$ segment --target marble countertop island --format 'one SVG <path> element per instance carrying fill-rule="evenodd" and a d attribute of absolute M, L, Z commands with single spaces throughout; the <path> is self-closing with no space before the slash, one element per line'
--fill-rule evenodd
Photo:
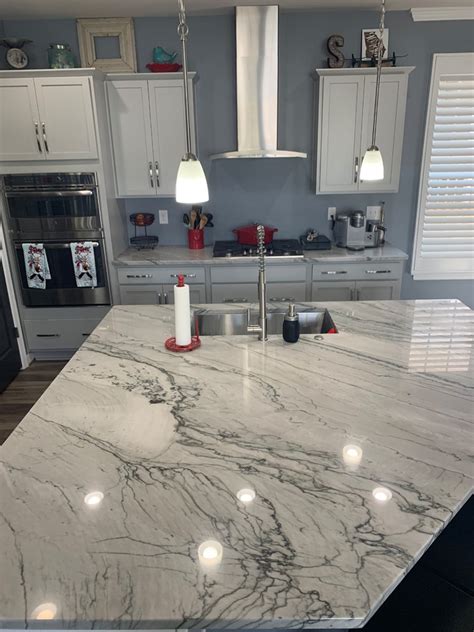
<path fill-rule="evenodd" d="M 0 449 L 0 627 L 58 629 L 156 629 L 177 628 L 252 629 L 301 628 L 336 629 L 361 627 L 470 496 L 472 489 L 472 311 L 457 301 L 328 303 L 340 334 L 323 336 L 305 335 L 293 346 L 274 336 L 265 344 L 250 336 L 205 337 L 201 349 L 180 356 L 164 350 L 163 342 L 172 332 L 172 306 L 115 306 Z M 222 561 L 215 566 L 198 556 L 198 547 L 209 539 L 222 545 Z M 250 488 L 256 495 L 247 505 L 236 497 L 237 491 Z M 93 492 L 97 504 L 86 504 L 85 497 Z"/>

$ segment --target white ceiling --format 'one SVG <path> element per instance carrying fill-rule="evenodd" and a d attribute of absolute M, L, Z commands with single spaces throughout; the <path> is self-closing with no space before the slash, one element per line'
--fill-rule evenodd
<path fill-rule="evenodd" d="M 177 0 L 78 0 L 74 1 L 66 0 L 0 0 L 0 19 L 18 18 L 22 19 L 37 18 L 92 17 L 159 16 L 176 15 L 177 9 Z M 363 9 L 375 9 L 380 5 L 379 0 L 281 0 L 273 2 L 272 0 L 185 0 L 188 13 L 217 13 L 226 12 L 237 4 L 279 4 L 283 10 L 296 9 L 338 9 L 342 8 Z M 460 7 L 467 7 L 472 6 L 472 0 L 386 0 L 387 10 L 405 10 L 417 7 L 450 7 L 454 5 Z"/>

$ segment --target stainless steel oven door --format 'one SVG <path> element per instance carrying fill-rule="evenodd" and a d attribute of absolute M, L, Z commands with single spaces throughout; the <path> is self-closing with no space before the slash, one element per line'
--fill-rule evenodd
<path fill-rule="evenodd" d="M 14 176 L 5 176 L 5 193 L 9 228 L 12 238 L 26 240 L 66 239 L 73 235 L 83 239 L 91 237 L 97 239 L 102 235 L 99 207 L 98 190 L 92 173 L 92 178 L 81 182 L 63 184 L 46 184 L 42 186 L 40 183 L 26 184 L 10 183 Z"/>
<path fill-rule="evenodd" d="M 16 260 L 19 274 L 24 305 L 29 307 L 64 306 L 110 305 L 110 297 L 107 274 L 104 244 L 103 239 L 94 240 L 94 254 L 97 278 L 97 287 L 77 287 L 76 279 L 70 244 L 74 240 L 50 241 L 35 241 L 43 244 L 46 253 L 51 279 L 46 280 L 44 289 L 28 287 L 27 270 L 24 257 L 22 244 L 27 242 L 15 242 Z"/>

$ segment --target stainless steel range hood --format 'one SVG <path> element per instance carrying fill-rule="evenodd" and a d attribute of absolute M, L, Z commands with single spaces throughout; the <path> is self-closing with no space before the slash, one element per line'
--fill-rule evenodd
<path fill-rule="evenodd" d="M 237 94 L 237 150 L 212 155 L 210 159 L 249 158 L 307 158 L 307 153 L 277 149 L 278 93 L 278 6 L 237 6 L 236 11 L 236 58 Z"/>

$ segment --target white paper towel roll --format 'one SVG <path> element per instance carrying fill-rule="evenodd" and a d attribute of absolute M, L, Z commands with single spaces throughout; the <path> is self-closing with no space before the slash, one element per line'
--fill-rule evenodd
<path fill-rule="evenodd" d="M 174 286 L 175 320 L 175 332 L 176 344 L 182 346 L 188 346 L 191 342 L 191 322 L 190 303 L 189 286 L 184 284 L 184 275 L 178 275 L 178 284 Z"/>

